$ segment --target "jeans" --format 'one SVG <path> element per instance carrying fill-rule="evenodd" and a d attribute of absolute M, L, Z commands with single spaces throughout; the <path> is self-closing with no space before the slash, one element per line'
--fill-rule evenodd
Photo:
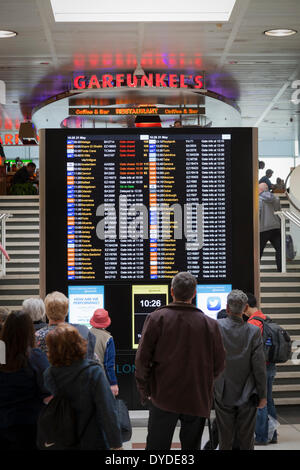
<path fill-rule="evenodd" d="M 276 365 L 272 363 L 267 365 L 267 404 L 264 408 L 258 409 L 256 423 L 255 433 L 256 437 L 256 441 L 263 443 L 267 443 L 269 441 L 268 436 L 268 415 L 272 416 L 275 419 L 277 419 L 276 411 L 274 403 L 272 396 L 272 388 L 274 380 L 276 373 Z M 271 440 L 277 438 L 277 431 L 275 430 L 274 434 L 271 438 Z"/>
<path fill-rule="evenodd" d="M 260 258 L 261 258 L 265 247 L 268 241 L 270 241 L 276 252 L 275 254 L 277 269 L 278 272 L 281 272 L 282 268 L 281 251 L 281 230 L 279 229 L 272 229 L 274 230 L 263 231 L 265 232 L 260 232 Z"/>

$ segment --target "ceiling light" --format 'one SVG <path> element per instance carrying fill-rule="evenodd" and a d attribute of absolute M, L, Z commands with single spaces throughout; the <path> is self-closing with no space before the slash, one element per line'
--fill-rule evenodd
<path fill-rule="evenodd" d="M 297 31 L 292 29 L 273 29 L 265 31 L 264 30 L 264 34 L 268 36 L 275 37 L 284 37 L 293 35 L 297 33 Z"/>
<path fill-rule="evenodd" d="M 12 31 L 4 30 L 0 30 L 0 39 L 9 38 L 15 37 L 17 34 L 16 32 Z"/>
<path fill-rule="evenodd" d="M 51 4 L 54 16 L 56 22 L 139 22 L 158 21 L 163 22 L 178 21 L 189 21 L 196 22 L 200 21 L 211 22 L 224 22 L 228 21 L 234 7 L 236 0 L 211 0 L 207 2 L 196 0 L 185 0 L 184 2 L 177 0 L 153 0 L 150 2 L 145 2 L 138 0 L 132 0 L 128 3 L 123 0 L 114 0 L 114 2 L 105 2 L 97 0 L 57 0 L 51 0 Z"/>

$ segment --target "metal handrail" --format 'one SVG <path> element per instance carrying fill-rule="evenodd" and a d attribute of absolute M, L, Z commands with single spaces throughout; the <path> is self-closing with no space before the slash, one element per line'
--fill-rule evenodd
<path fill-rule="evenodd" d="M 281 210 L 274 213 L 281 218 L 281 249 L 282 267 L 281 271 L 286 274 L 286 218 L 294 223 L 299 227 L 300 227 L 300 217 L 296 214 L 288 210 Z"/>
<path fill-rule="evenodd" d="M 0 212 L 1 233 L 1 244 L 4 251 L 6 250 L 6 220 L 11 217 L 14 216 L 10 213 L 4 212 Z M 6 274 L 6 258 L 2 250 L 1 251 L 1 275 L 3 278 Z"/>

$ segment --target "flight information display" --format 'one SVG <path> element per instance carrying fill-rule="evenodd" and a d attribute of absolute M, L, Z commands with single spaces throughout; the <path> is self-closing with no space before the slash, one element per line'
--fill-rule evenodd
<path fill-rule="evenodd" d="M 170 286 L 172 277 L 179 271 L 190 271 L 197 278 L 197 292 L 193 302 L 207 315 L 216 319 L 219 310 L 225 307 L 227 295 L 232 288 L 259 295 L 258 167 L 257 144 L 257 130 L 250 128 L 107 128 L 45 129 L 40 131 L 40 292 L 42 298 L 52 291 L 62 291 L 69 299 L 69 321 L 90 326 L 90 319 L 96 309 L 103 308 L 108 311 L 111 321 L 108 329 L 115 341 L 117 378 L 122 394 L 130 409 L 139 409 L 140 405 L 134 378 L 134 360 L 145 320 L 151 312 L 173 301 Z"/>
<path fill-rule="evenodd" d="M 145 129 L 139 132 L 129 130 L 126 134 L 101 130 L 101 134 L 70 131 L 64 134 L 65 196 L 66 212 L 65 221 L 67 240 L 65 247 L 67 260 L 65 275 L 69 282 L 131 282 L 142 281 L 167 282 L 179 271 L 188 271 L 196 276 L 199 283 L 219 282 L 226 283 L 231 277 L 232 236 L 231 215 L 231 173 L 230 169 L 232 153 L 230 132 L 208 133 L 182 132 L 174 133 L 167 130 Z"/>

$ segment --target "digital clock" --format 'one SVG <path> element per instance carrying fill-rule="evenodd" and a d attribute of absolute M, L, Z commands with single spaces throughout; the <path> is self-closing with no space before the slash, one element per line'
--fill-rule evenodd
<path fill-rule="evenodd" d="M 148 314 L 161 307 L 168 303 L 168 285 L 157 285 L 151 286 L 133 285 L 132 288 L 132 315 L 133 348 L 136 349 L 141 336 L 142 331 L 145 320 Z"/>

